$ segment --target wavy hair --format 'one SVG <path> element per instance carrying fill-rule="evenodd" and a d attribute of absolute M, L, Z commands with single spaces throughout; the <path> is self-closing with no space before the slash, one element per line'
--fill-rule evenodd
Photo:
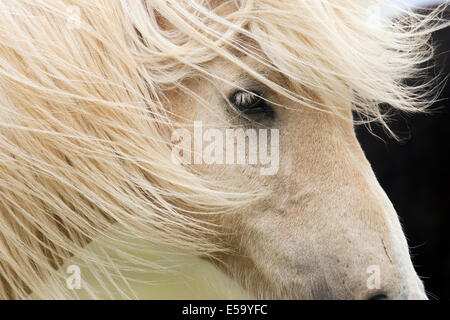
<path fill-rule="evenodd" d="M 168 132 L 175 124 L 170 109 L 172 89 L 183 88 L 185 80 L 194 77 L 216 77 L 206 67 L 209 62 L 219 58 L 227 60 L 277 92 L 307 107 L 317 108 L 324 112 L 334 112 L 340 103 L 351 104 L 365 122 L 377 121 L 387 125 L 380 105 L 387 104 L 393 109 L 413 112 L 424 109 L 430 102 L 427 82 L 413 86 L 406 85 L 404 79 L 420 75 L 422 65 L 432 57 L 429 35 L 444 24 L 440 18 L 441 7 L 427 15 L 404 11 L 400 19 L 384 19 L 382 6 L 390 6 L 381 1 L 325 0 L 181 0 L 1 0 L 0 5 L 0 298 L 27 298 L 31 292 L 41 298 L 67 298 L 68 294 L 58 270 L 67 258 L 75 255 L 92 270 L 101 273 L 108 267 L 120 277 L 123 259 L 109 257 L 87 249 L 86 245 L 94 239 L 102 239 L 102 245 L 124 256 L 127 250 L 148 248 L 149 243 L 163 244 L 187 254 L 206 255 L 227 249 L 217 240 L 221 231 L 208 217 L 233 212 L 237 208 L 250 205 L 254 194 L 222 187 L 219 183 L 208 181 L 189 169 L 169 162 L 171 149 Z M 242 53 L 290 79 L 290 88 L 281 87 L 240 60 Z M 291 88 L 305 88 L 319 98 L 314 101 Z M 134 247 L 124 237 L 132 237 L 146 242 Z M 138 261 L 142 267 L 149 267 L 146 261 Z"/>

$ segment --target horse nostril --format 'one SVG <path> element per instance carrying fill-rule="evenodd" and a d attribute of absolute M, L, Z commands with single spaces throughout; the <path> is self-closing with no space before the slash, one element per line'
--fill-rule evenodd
<path fill-rule="evenodd" d="M 368 300 L 389 300 L 388 296 L 384 294 L 376 294 L 372 296 L 370 296 L 366 299 Z"/>

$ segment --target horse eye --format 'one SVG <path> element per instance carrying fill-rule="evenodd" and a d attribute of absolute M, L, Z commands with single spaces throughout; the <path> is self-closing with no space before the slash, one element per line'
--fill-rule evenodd
<path fill-rule="evenodd" d="M 273 117 L 273 110 L 261 96 L 258 92 L 253 92 L 241 90 L 234 92 L 230 99 L 233 106 L 241 112 L 248 115 L 255 114 L 263 114 L 267 116 Z"/>

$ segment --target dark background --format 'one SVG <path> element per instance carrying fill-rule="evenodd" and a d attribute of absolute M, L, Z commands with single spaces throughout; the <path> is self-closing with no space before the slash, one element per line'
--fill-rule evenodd
<path fill-rule="evenodd" d="M 446 84 L 439 101 L 433 105 L 429 114 L 417 114 L 413 116 L 398 114 L 393 117 L 392 128 L 402 139 L 400 143 L 387 136 L 379 126 L 372 129 L 381 139 L 369 133 L 365 126 L 358 126 L 357 134 L 364 150 L 382 186 L 393 203 L 398 213 L 411 249 L 412 259 L 418 273 L 423 278 L 429 299 L 450 300 L 450 109 L 450 83 Z M 437 52 L 433 67 L 428 68 L 428 77 L 432 77 L 440 73 L 445 77 L 450 75 L 450 28 L 434 33 L 432 41 L 437 48 Z M 450 8 L 445 17 L 450 20 Z"/>

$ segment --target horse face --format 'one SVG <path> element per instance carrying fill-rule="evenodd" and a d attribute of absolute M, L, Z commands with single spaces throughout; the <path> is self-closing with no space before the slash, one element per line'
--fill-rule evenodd
<path fill-rule="evenodd" d="M 333 299 L 420 299 L 427 297 L 410 259 L 407 243 L 394 208 L 379 184 L 355 136 L 350 105 L 345 101 L 334 101 L 340 107 L 335 113 L 320 109 L 321 98 L 308 91 L 296 92 L 318 102 L 317 109 L 306 107 L 270 90 L 237 67 L 220 60 L 208 66 L 213 79 L 192 81 L 187 85 L 197 98 L 182 97 L 175 104 L 174 113 L 184 120 L 187 128 L 192 128 L 194 120 L 203 125 L 203 130 L 214 128 L 225 135 L 226 129 L 257 129 L 278 130 L 278 143 L 270 144 L 276 137 L 269 134 L 268 147 L 273 156 L 279 152 L 279 166 L 268 174 L 255 164 L 199 162 L 193 165 L 200 172 L 211 179 L 248 191 L 258 187 L 264 195 L 248 208 L 242 208 L 237 212 L 221 216 L 219 222 L 226 231 L 221 243 L 226 243 L 231 253 L 220 255 L 220 267 L 260 298 Z M 289 87 L 289 81 L 244 57 L 243 61 L 280 86 Z M 254 151 L 248 147 L 245 156 L 248 161 Z M 226 152 L 226 142 L 222 143 L 224 159 Z M 199 104 L 198 97 L 205 103 Z"/>

